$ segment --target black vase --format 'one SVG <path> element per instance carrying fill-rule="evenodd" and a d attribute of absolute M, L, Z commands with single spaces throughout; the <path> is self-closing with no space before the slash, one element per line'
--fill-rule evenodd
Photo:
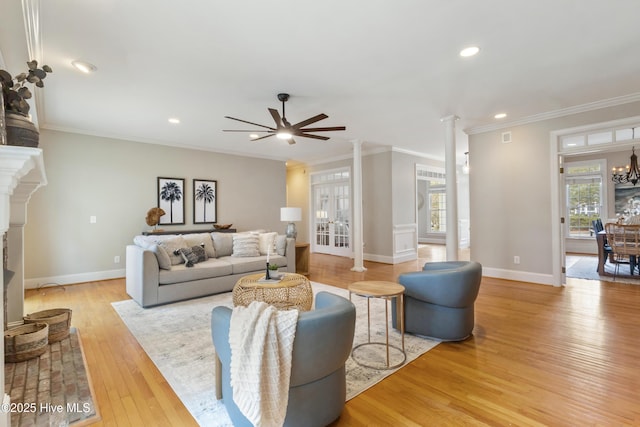
<path fill-rule="evenodd" d="M 37 128 L 33 122 L 28 117 L 21 114 L 10 111 L 5 111 L 5 124 L 7 145 L 31 147 L 38 147 L 39 143 L 39 133 Z"/>

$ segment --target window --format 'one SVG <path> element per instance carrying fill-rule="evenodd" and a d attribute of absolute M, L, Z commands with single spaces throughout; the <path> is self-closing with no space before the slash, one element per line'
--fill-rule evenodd
<path fill-rule="evenodd" d="M 444 186 L 445 185 L 433 182 L 429 182 L 428 189 L 429 198 L 430 224 L 430 232 L 445 233 L 446 231 L 446 196 Z"/>
<path fill-rule="evenodd" d="M 603 211 L 603 184 L 606 167 L 604 160 L 593 160 L 595 161 L 568 163 L 565 165 L 566 175 L 565 179 L 566 187 L 567 225 L 568 229 L 567 236 L 574 238 L 586 238 L 593 237 L 592 221 L 600 218 Z"/>

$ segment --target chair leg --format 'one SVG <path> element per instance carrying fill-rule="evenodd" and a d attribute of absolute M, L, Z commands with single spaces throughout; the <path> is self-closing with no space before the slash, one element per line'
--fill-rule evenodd
<path fill-rule="evenodd" d="M 215 356 L 215 396 L 216 400 L 218 400 L 222 399 L 222 395 L 221 366 L 221 362 L 217 354 Z"/>

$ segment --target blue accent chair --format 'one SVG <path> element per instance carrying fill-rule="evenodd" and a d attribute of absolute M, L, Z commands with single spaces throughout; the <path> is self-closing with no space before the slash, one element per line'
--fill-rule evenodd
<path fill-rule="evenodd" d="M 349 356 L 352 348 L 355 328 L 355 307 L 351 301 L 337 295 L 320 291 L 315 297 L 315 309 L 299 315 L 293 348 L 292 365 L 288 405 L 284 426 L 326 426 L 339 417 L 345 405 L 346 391 L 345 363 Z M 211 318 L 212 336 L 219 364 L 216 371 L 221 372 L 216 389 L 221 388 L 221 396 L 223 400 L 234 426 L 252 426 L 233 401 L 233 390 L 230 385 L 230 362 L 229 329 L 232 310 L 227 307 L 218 306 L 213 309 Z"/>
<path fill-rule="evenodd" d="M 431 338 L 441 341 L 461 341 L 470 336 L 473 330 L 475 321 L 474 314 L 474 304 L 478 293 L 482 275 L 482 267 L 478 262 L 459 261 L 429 262 L 425 264 L 422 271 L 400 274 L 399 283 L 405 287 L 404 301 L 405 327 L 406 332 Z M 392 303 L 392 317 L 394 327 L 398 328 L 396 308 Z"/>

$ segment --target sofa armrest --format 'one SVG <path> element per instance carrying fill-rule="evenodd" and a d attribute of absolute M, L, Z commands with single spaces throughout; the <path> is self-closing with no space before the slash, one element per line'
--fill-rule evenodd
<path fill-rule="evenodd" d="M 126 293 L 142 307 L 149 307 L 158 303 L 159 273 L 159 265 L 155 254 L 151 251 L 136 245 L 128 245 L 126 249 Z"/>
<path fill-rule="evenodd" d="M 287 259 L 287 271 L 294 273 L 296 272 L 296 254 L 295 239 L 287 237 L 286 242 L 285 256 Z"/>
<path fill-rule="evenodd" d="M 290 383 L 292 387 L 316 381 L 329 375 L 344 366 L 351 353 L 355 330 L 356 309 L 353 303 L 348 299 L 323 291 L 316 294 L 315 310 L 300 312 L 293 349 L 293 361 Z"/>

